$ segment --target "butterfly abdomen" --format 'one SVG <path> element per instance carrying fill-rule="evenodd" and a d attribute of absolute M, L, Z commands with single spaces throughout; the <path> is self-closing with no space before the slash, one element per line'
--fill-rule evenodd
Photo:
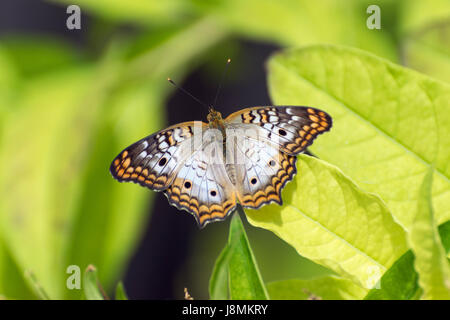
<path fill-rule="evenodd" d="M 234 164 L 226 164 L 225 167 L 227 173 L 229 178 L 233 185 L 236 185 L 236 168 Z"/>

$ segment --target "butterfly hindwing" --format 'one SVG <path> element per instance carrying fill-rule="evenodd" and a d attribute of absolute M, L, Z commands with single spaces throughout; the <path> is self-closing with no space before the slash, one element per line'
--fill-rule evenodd
<path fill-rule="evenodd" d="M 221 136 L 216 139 L 210 139 L 218 130 L 207 129 L 204 133 L 202 146 L 191 155 L 182 165 L 170 187 L 164 191 L 170 203 L 180 209 L 183 209 L 193 214 L 200 227 L 204 227 L 208 223 L 212 221 L 222 220 L 226 218 L 228 214 L 232 212 L 236 206 L 236 198 L 235 189 L 227 174 L 223 159 Z"/>
<path fill-rule="evenodd" d="M 327 113 L 321 110 L 310 107 L 290 106 L 267 106 L 265 107 L 256 107 L 244 109 L 234 113 L 227 117 L 224 121 L 231 125 L 242 124 L 248 124 L 258 126 L 260 133 L 259 138 L 265 139 L 277 144 L 282 152 L 292 155 L 296 155 L 305 150 L 313 141 L 318 135 L 329 130 L 332 125 L 332 119 Z"/>

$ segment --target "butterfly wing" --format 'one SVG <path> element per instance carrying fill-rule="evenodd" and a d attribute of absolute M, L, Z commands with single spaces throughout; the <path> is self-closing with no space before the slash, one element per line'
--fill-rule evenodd
<path fill-rule="evenodd" d="M 234 176 L 238 199 L 242 206 L 249 208 L 258 208 L 265 204 L 272 202 L 282 204 L 281 191 L 285 184 L 293 178 L 296 173 L 296 156 L 285 153 L 280 151 L 277 145 L 261 140 L 251 139 L 247 136 L 242 135 L 239 130 L 233 129 L 227 130 L 227 153 L 234 163 L 232 176 Z M 231 137 L 236 137 L 234 141 L 230 140 Z"/>
<path fill-rule="evenodd" d="M 225 219 L 236 207 L 236 194 L 234 186 L 228 177 L 223 158 L 222 143 L 222 136 L 219 130 L 211 129 L 206 129 L 203 136 L 203 144 L 198 150 L 194 151 L 190 157 L 184 163 L 170 187 L 164 191 L 170 203 L 178 208 L 190 212 L 195 218 L 200 227 L 204 227 L 209 222 Z"/>
<path fill-rule="evenodd" d="M 305 150 L 318 135 L 329 130 L 333 124 L 331 118 L 326 112 L 310 107 L 280 106 L 269 106 L 243 109 L 228 116 L 225 120 L 227 131 L 227 153 L 230 157 L 234 157 L 235 167 L 236 186 L 240 203 L 245 207 L 252 208 L 258 208 L 270 202 L 282 203 L 281 192 L 286 183 L 292 179 L 296 173 L 296 155 Z M 230 142 L 230 138 L 236 140 Z"/>
<path fill-rule="evenodd" d="M 242 124 L 248 124 L 247 129 L 257 129 L 258 138 L 278 145 L 282 152 L 292 155 L 296 155 L 305 150 L 314 140 L 318 135 L 329 130 L 332 125 L 332 119 L 327 113 L 321 110 L 310 107 L 290 106 L 268 106 L 264 107 L 256 107 L 244 109 L 229 115 L 224 121 L 230 126 Z"/>
<path fill-rule="evenodd" d="M 110 171 L 114 178 L 121 182 L 127 181 L 137 183 L 156 191 L 161 191 L 169 187 L 169 186 L 174 179 L 185 158 L 191 153 L 193 135 L 196 128 L 203 128 L 207 126 L 204 122 L 186 122 L 173 126 L 142 139 L 123 150 L 113 161 L 110 167 Z"/>

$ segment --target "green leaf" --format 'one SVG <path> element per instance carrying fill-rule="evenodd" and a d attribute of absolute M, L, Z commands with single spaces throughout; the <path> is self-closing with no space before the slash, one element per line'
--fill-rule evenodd
<path fill-rule="evenodd" d="M 269 298 L 249 243 L 241 220 L 238 213 L 241 209 L 239 207 L 232 217 L 228 243 L 222 251 L 216 261 L 210 280 L 209 288 L 210 298 L 214 300 L 224 300 L 230 298 L 234 300 L 265 300 Z"/>
<path fill-rule="evenodd" d="M 415 267 L 419 275 L 419 284 L 423 291 L 422 299 L 450 299 L 450 268 L 440 239 L 438 233 L 433 215 L 431 195 L 433 172 L 432 166 L 425 177 L 422 185 L 420 191 L 418 204 L 409 235 L 409 239 L 411 247 L 416 256 L 415 263 Z"/>
<path fill-rule="evenodd" d="M 450 221 L 447 222 L 439 226 L 438 230 L 441 240 L 443 246 L 447 254 L 448 257 L 450 253 Z"/>
<path fill-rule="evenodd" d="M 228 286 L 228 266 L 230 258 L 230 250 L 227 244 L 221 252 L 215 263 L 209 284 L 209 292 L 211 300 L 224 300 L 229 299 Z"/>
<path fill-rule="evenodd" d="M 272 99 L 277 105 L 311 105 L 327 111 L 333 118 L 333 129 L 317 140 L 312 147 L 312 151 L 322 159 L 334 164 L 353 179 L 362 189 L 378 194 L 385 201 L 395 218 L 406 228 L 410 227 L 418 200 L 418 190 L 429 165 L 434 161 L 437 165 L 433 185 L 433 201 L 436 211 L 436 220 L 440 224 L 450 219 L 450 167 L 448 163 L 450 156 L 450 117 L 449 107 L 450 95 L 450 86 L 362 51 L 349 48 L 333 46 L 315 46 L 297 50 L 286 51 L 271 58 L 269 62 L 269 86 Z"/>
<path fill-rule="evenodd" d="M 364 299 L 371 300 L 401 300 L 412 299 L 416 297 L 420 290 L 418 283 L 418 275 L 414 267 L 414 256 L 413 251 L 409 250 L 395 262 L 389 270 L 387 270 L 381 279 L 379 287 L 371 290 Z M 439 232 L 442 243 L 447 252 L 450 252 L 450 221 L 439 226 Z"/>
<path fill-rule="evenodd" d="M 241 220 L 237 212 L 233 216 L 231 221 L 229 238 L 228 243 L 230 254 L 228 265 L 229 283 L 230 298 L 234 300 L 264 300 L 268 299 L 268 295 L 250 246 Z"/>
<path fill-rule="evenodd" d="M 252 225 L 270 230 L 297 250 L 299 254 L 315 262 L 331 269 L 343 277 L 349 279 L 366 288 L 372 288 L 383 274 L 407 249 L 405 231 L 395 222 L 386 206 L 377 196 L 365 192 L 359 188 L 337 168 L 321 160 L 301 154 L 298 159 L 297 169 L 299 173 L 294 180 L 287 185 L 283 192 L 283 206 L 272 204 L 257 210 L 246 210 L 247 218 Z M 315 143 L 321 143 L 321 138 Z"/>
<path fill-rule="evenodd" d="M 414 255 L 410 249 L 405 254 L 400 257 L 384 274 L 377 286 L 370 291 L 364 299 L 369 300 L 408 300 L 414 298 L 419 287 L 417 283 L 418 275 L 414 268 Z"/>
<path fill-rule="evenodd" d="M 310 280 L 304 280 L 296 279 L 272 282 L 267 284 L 267 288 L 272 299 L 277 300 L 302 300 L 311 299 L 315 297 L 325 300 L 354 300 L 361 299 L 368 291 L 353 283 L 352 281 L 333 276 L 327 276 Z"/>
<path fill-rule="evenodd" d="M 104 298 L 99 288 L 99 283 L 97 275 L 97 271 L 95 267 L 91 265 L 89 265 L 86 270 L 84 275 L 84 279 L 83 283 L 84 293 L 87 300 L 104 300 Z"/>
<path fill-rule="evenodd" d="M 126 294 L 123 283 L 121 282 L 119 282 L 116 289 L 115 300 L 128 300 L 127 294 Z"/>

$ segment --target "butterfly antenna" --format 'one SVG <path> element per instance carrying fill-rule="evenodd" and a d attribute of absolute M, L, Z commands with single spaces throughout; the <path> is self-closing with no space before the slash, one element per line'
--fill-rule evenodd
<path fill-rule="evenodd" d="M 222 84 L 225 78 L 226 73 L 228 69 L 228 65 L 230 64 L 231 60 L 229 57 L 228 59 L 224 69 L 222 73 L 221 79 L 219 83 L 218 89 L 217 89 L 213 105 L 212 106 L 213 109 L 215 105 L 216 106 L 217 101 L 219 96 L 220 91 L 222 87 Z"/>
<path fill-rule="evenodd" d="M 183 88 L 179 86 L 170 78 L 167 79 L 167 80 L 178 89 L 182 91 L 184 93 L 189 96 L 197 102 L 203 106 L 208 109 L 209 107 L 203 102 L 194 96 L 186 90 Z"/>

